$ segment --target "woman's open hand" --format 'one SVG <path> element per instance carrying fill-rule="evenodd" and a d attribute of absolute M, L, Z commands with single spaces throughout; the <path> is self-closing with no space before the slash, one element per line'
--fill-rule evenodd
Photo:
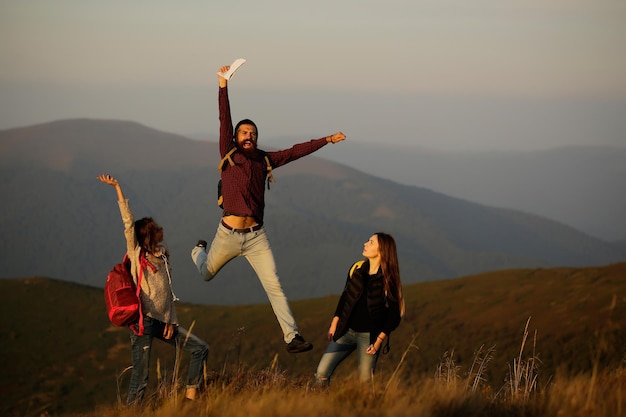
<path fill-rule="evenodd" d="M 113 185 L 111 186 L 115 186 L 119 185 L 119 182 L 115 178 L 110 175 L 106 174 L 102 174 L 97 177 L 97 179 L 100 181 L 106 184 Z"/>

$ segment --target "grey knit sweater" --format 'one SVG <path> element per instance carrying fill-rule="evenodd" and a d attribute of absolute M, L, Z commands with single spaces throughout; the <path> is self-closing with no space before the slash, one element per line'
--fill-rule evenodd
<path fill-rule="evenodd" d="M 147 260 L 153 265 L 155 269 L 148 267 L 143 269 L 143 275 L 140 294 L 143 313 L 148 316 L 166 323 L 179 325 L 174 304 L 176 298 L 172 289 L 170 275 L 168 274 L 169 268 L 166 256 L 158 256 L 148 253 L 146 256 Z M 118 202 L 122 219 L 124 226 L 124 232 L 127 244 L 127 253 L 131 261 L 131 271 L 135 283 L 137 283 L 141 267 L 140 261 L 141 247 L 138 243 L 136 238 L 134 224 L 134 218 L 127 199 Z"/>

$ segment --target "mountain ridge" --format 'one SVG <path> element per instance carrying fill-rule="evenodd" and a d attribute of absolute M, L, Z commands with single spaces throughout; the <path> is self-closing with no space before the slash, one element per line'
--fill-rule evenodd
<path fill-rule="evenodd" d="M 626 222 L 622 213 L 626 212 L 626 195 L 621 192 L 622 184 L 626 183 L 626 170 L 623 162 L 626 158 L 626 147 L 611 146 L 572 146 L 541 150 L 517 151 L 442 151 L 405 145 L 364 142 L 356 144 L 350 143 L 326 156 L 327 159 L 357 168 L 357 164 L 367 166 L 370 174 L 395 181 L 399 183 L 433 189 L 448 195 L 491 206 L 520 210 L 563 222 L 590 235 L 604 240 L 618 242 L 626 239 Z M 286 139 L 276 139 L 271 143 L 276 146 L 286 143 Z M 395 161 L 391 165 L 381 161 Z"/>
<path fill-rule="evenodd" d="M 242 258 L 231 262 L 209 285 L 200 279 L 188 255 L 197 239 L 212 240 L 221 212 L 216 204 L 218 145 L 165 133 L 131 122 L 82 119 L 62 121 L 0 132 L 0 170 L 2 174 L 0 192 L 9 197 L 2 208 L 0 231 L 5 238 L 0 244 L 0 260 L 3 265 L 2 278 L 38 275 L 60 277 L 92 285 L 102 285 L 109 269 L 122 258 L 124 248 L 121 224 L 114 191 L 95 180 L 98 173 L 109 172 L 119 178 L 136 217 L 153 216 L 164 228 L 174 267 L 176 293 L 189 302 L 234 304 L 265 301 L 265 296 L 252 270 Z M 397 239 L 403 279 L 408 283 L 447 278 L 503 268 L 600 265 L 624 259 L 624 246 L 612 245 L 551 220 L 518 211 L 485 206 L 423 188 L 399 184 L 321 158 L 343 145 L 329 145 L 318 152 L 275 170 L 276 183 L 266 194 L 266 225 L 285 292 L 291 300 L 340 293 L 349 264 L 361 257 L 361 245 L 374 231 L 390 231 Z"/>

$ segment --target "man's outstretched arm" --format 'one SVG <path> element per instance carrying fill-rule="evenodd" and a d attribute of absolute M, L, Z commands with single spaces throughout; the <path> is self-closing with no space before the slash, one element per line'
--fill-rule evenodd
<path fill-rule="evenodd" d="M 337 133 L 324 137 L 297 144 L 288 149 L 276 151 L 267 152 L 272 162 L 272 166 L 276 168 L 310 154 L 320 149 L 330 143 L 337 143 L 346 139 L 346 135 L 341 132 L 335 132 Z"/>

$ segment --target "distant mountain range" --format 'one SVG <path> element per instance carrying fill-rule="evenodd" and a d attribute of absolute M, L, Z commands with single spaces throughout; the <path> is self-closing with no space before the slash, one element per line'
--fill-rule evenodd
<path fill-rule="evenodd" d="M 574 146 L 532 151 L 441 151 L 415 146 L 386 143 L 366 143 L 347 140 L 344 145 L 325 154 L 324 158 L 356 168 L 366 170 L 369 174 L 404 184 L 423 187 L 452 196 L 491 206 L 519 210 L 556 220 L 603 240 L 626 243 L 626 193 L 622 191 L 626 182 L 626 140 L 623 147 Z M 283 138 L 271 139 L 271 144 L 279 148 L 291 142 Z"/>
<path fill-rule="evenodd" d="M 161 132 L 132 122 L 82 119 L 54 122 L 0 132 L 0 191 L 5 198 L 0 210 L 0 249 L 1 277 L 10 278 L 37 276 L 59 277 L 88 285 L 102 286 L 109 269 L 122 258 L 125 248 L 114 189 L 95 180 L 98 173 L 111 173 L 121 181 L 136 217 L 153 216 L 163 227 L 172 256 L 175 291 L 186 302 L 209 304 L 266 303 L 265 295 L 250 267 L 242 258 L 231 262 L 210 284 L 201 281 L 188 254 L 198 239 L 212 240 L 220 215 L 216 197 L 218 144 Z M 275 170 L 276 182 L 267 193 L 266 226 L 276 257 L 279 274 L 288 298 L 301 299 L 340 293 L 349 265 L 361 257 L 362 243 L 375 231 L 386 231 L 397 237 L 403 281 L 409 283 L 455 277 L 503 268 L 602 265 L 624 260 L 625 246 L 602 241 L 561 223 L 521 211 L 491 207 L 448 196 L 426 188 L 404 185 L 371 175 L 366 163 L 361 171 L 321 158 L 331 152 L 323 149 L 316 154 Z M 334 153 L 343 143 L 332 147 Z"/>

